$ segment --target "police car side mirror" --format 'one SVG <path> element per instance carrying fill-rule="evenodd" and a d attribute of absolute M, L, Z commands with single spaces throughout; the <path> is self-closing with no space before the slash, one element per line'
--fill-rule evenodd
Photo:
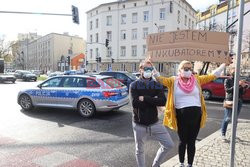
<path fill-rule="evenodd" d="M 39 87 L 41 90 L 42 86 L 41 84 L 40 84 L 36 87 Z"/>

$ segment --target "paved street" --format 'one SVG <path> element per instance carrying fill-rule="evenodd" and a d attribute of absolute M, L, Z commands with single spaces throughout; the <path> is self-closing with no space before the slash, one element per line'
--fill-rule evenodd
<path fill-rule="evenodd" d="M 91 119 L 82 118 L 76 111 L 60 109 L 50 109 L 46 108 L 40 109 L 36 109 L 32 112 L 23 112 L 16 101 L 17 92 L 21 89 L 30 87 L 39 84 L 36 82 L 18 82 L 15 84 L 0 84 L 1 115 L 0 120 L 1 124 L 0 129 L 0 166 L 8 166 L 11 164 L 14 166 L 69 166 L 75 163 L 74 167 L 80 164 L 87 164 L 84 166 L 132 167 L 136 166 L 134 154 L 134 142 L 131 124 L 131 110 L 129 105 L 122 108 L 119 112 L 98 113 L 95 118 Z M 223 114 L 223 110 L 221 102 L 213 101 L 207 103 L 208 113 L 208 119 L 207 126 L 201 130 L 198 139 L 201 140 L 219 129 Z M 146 158 L 149 167 L 159 146 L 157 142 L 149 141 L 146 144 Z M 250 104 L 244 104 L 240 118 L 250 120 Z M 175 132 L 169 131 L 176 144 L 179 141 Z M 170 153 L 168 158 L 173 157 L 177 152 L 177 145 Z M 55 159 L 60 159 L 60 163 L 55 161 Z"/>

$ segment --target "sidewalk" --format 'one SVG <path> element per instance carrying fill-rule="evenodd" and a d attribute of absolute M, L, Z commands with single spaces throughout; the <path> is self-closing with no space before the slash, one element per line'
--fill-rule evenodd
<path fill-rule="evenodd" d="M 196 167 L 226 167 L 230 166 L 230 150 L 231 128 L 231 124 L 229 124 L 227 132 L 227 141 L 222 141 L 221 138 L 220 134 L 220 130 L 217 131 L 209 136 L 198 143 L 196 145 L 196 154 L 194 160 L 193 166 Z M 235 157 L 235 167 L 248 167 L 250 163 L 250 120 L 239 120 L 238 123 L 236 136 Z M 178 155 L 169 160 L 160 166 L 162 167 L 178 167 L 179 165 Z M 185 164 L 187 164 L 187 158 L 185 158 Z"/>

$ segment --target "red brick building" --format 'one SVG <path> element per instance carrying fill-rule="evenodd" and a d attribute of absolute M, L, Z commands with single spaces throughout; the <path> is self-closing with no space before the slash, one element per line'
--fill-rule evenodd
<path fill-rule="evenodd" d="M 71 69 L 74 70 L 80 70 L 80 68 L 84 66 L 85 59 L 85 55 L 82 53 L 80 54 L 75 56 L 71 58 Z"/>

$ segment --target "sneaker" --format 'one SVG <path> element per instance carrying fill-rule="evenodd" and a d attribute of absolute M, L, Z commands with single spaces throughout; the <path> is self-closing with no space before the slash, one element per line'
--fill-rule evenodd
<path fill-rule="evenodd" d="M 185 167 L 184 163 L 180 163 L 180 166 L 178 167 Z"/>
<path fill-rule="evenodd" d="M 221 135 L 221 139 L 224 141 L 226 141 L 227 140 L 225 135 Z"/>

